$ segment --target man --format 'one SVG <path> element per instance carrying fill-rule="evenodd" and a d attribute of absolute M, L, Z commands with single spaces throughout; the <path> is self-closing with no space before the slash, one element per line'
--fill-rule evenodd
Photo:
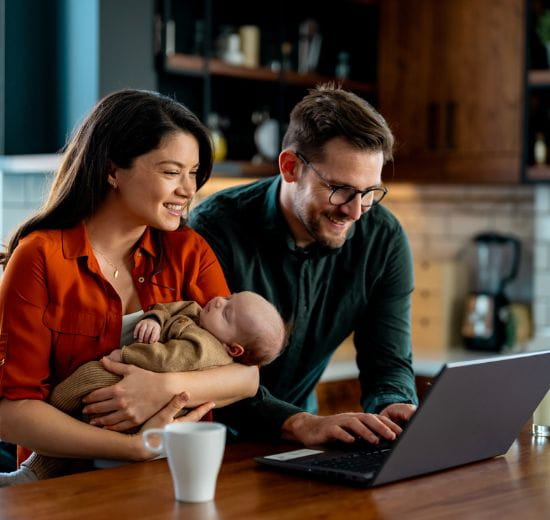
<path fill-rule="evenodd" d="M 199 205 L 191 215 L 190 224 L 208 240 L 219 258 L 232 291 L 251 290 L 261 294 L 274 304 L 292 327 L 288 345 L 282 356 L 261 370 L 261 387 L 256 397 L 241 402 L 218 412 L 216 416 L 246 435 L 282 437 L 309 445 L 334 440 L 353 442 L 358 436 L 376 444 L 381 436 L 390 440 L 402 431 L 398 424 L 412 417 L 417 403 L 410 351 L 410 295 L 413 288 L 411 255 L 407 239 L 397 220 L 379 203 L 387 192 L 381 181 L 382 166 L 392 157 L 393 136 L 384 119 L 366 102 L 352 93 L 330 86 L 321 86 L 311 92 L 292 111 L 279 159 L 280 175 L 246 186 L 224 190 Z M 354 335 L 362 392 L 362 406 L 366 413 L 349 413 L 323 417 L 316 416 L 315 386 L 335 349 L 352 331 Z"/>

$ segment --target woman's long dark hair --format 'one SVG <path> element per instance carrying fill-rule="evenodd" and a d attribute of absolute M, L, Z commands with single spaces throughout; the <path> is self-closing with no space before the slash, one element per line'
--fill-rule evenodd
<path fill-rule="evenodd" d="M 65 147 L 62 163 L 55 175 L 47 200 L 41 208 L 15 231 L 10 239 L 5 253 L 0 254 L 0 264 L 6 265 L 20 240 L 35 230 L 44 229 L 66 229 L 74 226 L 83 220 L 92 216 L 105 199 L 109 189 L 108 178 L 114 167 L 129 168 L 137 157 L 157 148 L 163 137 L 174 132 L 183 131 L 195 136 L 199 145 L 199 169 L 197 173 L 197 190 L 209 179 L 212 168 L 212 145 L 206 129 L 197 117 L 187 108 L 171 98 L 154 92 L 128 89 L 113 93 L 101 100 L 78 128 Z"/>

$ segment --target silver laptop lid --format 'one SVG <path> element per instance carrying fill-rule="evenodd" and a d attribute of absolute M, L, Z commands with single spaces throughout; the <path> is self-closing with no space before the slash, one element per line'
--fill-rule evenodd
<path fill-rule="evenodd" d="M 372 484 L 377 485 L 456 466 L 502 454 L 507 451 L 550 387 L 550 350 L 525 354 L 512 355 L 465 362 L 450 363 L 444 366 L 434 386 L 405 430 Z"/>

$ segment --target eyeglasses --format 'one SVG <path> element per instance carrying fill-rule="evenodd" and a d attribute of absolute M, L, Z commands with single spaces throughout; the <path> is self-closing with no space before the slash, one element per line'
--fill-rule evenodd
<path fill-rule="evenodd" d="M 304 163 L 306 167 L 310 168 L 327 188 L 330 190 L 329 201 L 333 206 L 341 206 L 351 202 L 359 193 L 361 197 L 361 209 L 365 211 L 381 202 L 389 190 L 384 186 L 380 186 L 370 187 L 364 190 L 357 190 L 350 186 L 330 184 L 305 156 L 299 152 L 295 152 L 296 156 Z"/>

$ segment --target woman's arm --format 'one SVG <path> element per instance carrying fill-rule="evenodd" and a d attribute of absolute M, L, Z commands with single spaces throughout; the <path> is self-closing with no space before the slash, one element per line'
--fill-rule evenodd
<path fill-rule="evenodd" d="M 143 447 L 141 434 L 127 435 L 91 426 L 67 415 L 45 402 L 38 400 L 16 400 L 0 399 L 0 438 L 6 441 L 23 445 L 27 448 L 47 456 L 75 458 L 103 458 L 134 461 L 146 460 L 155 456 Z M 174 421 L 173 417 L 187 404 L 188 396 L 183 393 L 170 400 L 169 404 L 143 425 L 142 431 L 155 427 L 161 427 Z M 177 421 L 197 421 L 212 408 L 213 403 L 207 403 Z"/>
<path fill-rule="evenodd" d="M 213 401 L 217 407 L 225 406 L 241 399 L 254 396 L 257 391 L 259 383 L 259 372 L 257 367 L 247 366 L 236 363 L 206 370 L 181 373 L 157 373 L 148 371 L 132 365 L 128 365 L 103 358 L 102 363 L 107 370 L 124 377 L 118 384 L 93 391 L 82 400 L 87 404 L 83 410 L 84 414 L 107 414 L 93 420 L 92 424 L 106 427 L 116 431 L 123 431 L 141 424 L 164 406 L 174 395 L 185 391 L 190 396 L 187 406 L 192 408 L 208 401 Z"/>

